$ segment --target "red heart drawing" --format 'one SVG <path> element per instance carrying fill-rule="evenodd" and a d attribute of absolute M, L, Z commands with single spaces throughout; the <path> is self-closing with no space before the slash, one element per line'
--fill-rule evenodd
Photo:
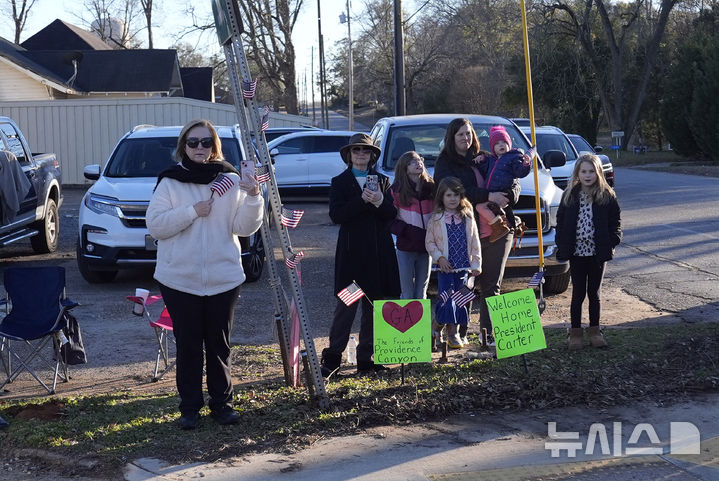
<path fill-rule="evenodd" d="M 403 333 L 419 322 L 423 314 L 423 307 L 421 302 L 417 301 L 413 301 L 402 307 L 394 302 L 385 302 L 382 308 L 382 314 L 385 321 L 396 329 Z"/>

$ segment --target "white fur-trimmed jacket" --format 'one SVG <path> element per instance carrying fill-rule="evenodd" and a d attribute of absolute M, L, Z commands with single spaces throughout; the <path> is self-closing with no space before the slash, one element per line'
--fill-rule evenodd
<path fill-rule="evenodd" d="M 448 245 L 448 236 L 444 212 L 432 214 L 427 225 L 427 232 L 425 240 L 425 244 L 427 251 L 430 255 L 433 263 L 437 263 L 440 257 L 444 257 L 449 260 Z M 464 219 L 467 244 L 467 248 L 470 264 L 470 269 L 475 270 L 481 270 L 481 251 L 479 234 L 473 217 L 468 217 Z"/>
<path fill-rule="evenodd" d="M 215 193 L 210 215 L 200 218 L 193 207 L 197 202 L 210 199 L 210 185 L 187 183 L 164 177 L 158 185 L 149 204 L 146 217 L 148 231 L 158 242 L 158 253 L 154 278 L 164 285 L 173 289 L 200 296 L 208 296 L 225 292 L 236 287 L 244 282 L 245 276 L 241 260 L 241 248 L 237 236 L 248 236 L 257 231 L 261 225 L 263 214 L 263 199 L 262 195 L 250 196 L 239 188 L 239 175 L 225 174 L 233 180 L 234 186 L 220 197 Z"/>

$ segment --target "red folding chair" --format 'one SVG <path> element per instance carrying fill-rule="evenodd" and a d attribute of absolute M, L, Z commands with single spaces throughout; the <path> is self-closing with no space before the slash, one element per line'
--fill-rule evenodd
<path fill-rule="evenodd" d="M 175 366 L 176 360 L 170 362 L 169 341 L 175 342 L 174 337 L 170 338 L 170 332 L 174 330 L 172 320 L 165 306 L 158 317 L 155 321 L 147 307 L 163 299 L 161 295 L 151 295 L 145 301 L 142 297 L 134 296 L 127 296 L 127 299 L 140 306 L 143 311 L 139 315 L 147 319 L 150 325 L 154 330 L 158 344 L 158 348 L 156 360 L 152 381 L 158 381 L 170 370 Z M 164 365 L 164 370 L 158 374 L 161 358 Z"/>

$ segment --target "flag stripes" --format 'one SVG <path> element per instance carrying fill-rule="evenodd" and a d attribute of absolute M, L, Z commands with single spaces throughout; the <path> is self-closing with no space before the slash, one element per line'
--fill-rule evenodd
<path fill-rule="evenodd" d="M 342 302 L 349 306 L 360 299 L 365 295 L 364 291 L 354 282 L 353 282 L 345 288 L 340 291 L 337 295 Z"/>
<path fill-rule="evenodd" d="M 234 181 L 230 177 L 223 174 L 219 174 L 215 179 L 210 186 L 210 189 L 213 195 L 216 193 L 221 196 L 228 191 L 234 186 Z"/>
<path fill-rule="evenodd" d="M 281 224 L 286 227 L 291 228 L 296 228 L 301 218 L 304 213 L 304 210 L 296 210 L 287 208 L 283 206 L 281 212 Z"/>

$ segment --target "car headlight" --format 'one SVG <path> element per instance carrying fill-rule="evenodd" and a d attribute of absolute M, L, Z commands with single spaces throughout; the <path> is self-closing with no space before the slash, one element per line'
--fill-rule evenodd
<path fill-rule="evenodd" d="M 120 217 L 117 205 L 117 201 L 114 199 L 93 194 L 85 196 L 84 202 L 86 207 L 92 211 L 99 214 L 107 214 L 116 217 Z"/>

